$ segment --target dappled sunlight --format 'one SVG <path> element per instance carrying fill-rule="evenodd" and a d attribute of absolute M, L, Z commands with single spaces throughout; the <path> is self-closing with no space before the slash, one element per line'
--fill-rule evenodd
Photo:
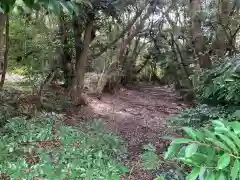
<path fill-rule="evenodd" d="M 230 179 L 235 180 L 240 178 L 240 122 L 240 12 L 240 0 L 92 0 L 0 0 L 0 136 L 4 139 L 0 155 L 0 179 L 82 179 L 95 180 L 100 179 L 139 180 Z M 119 147 L 122 143 L 124 151 Z"/>

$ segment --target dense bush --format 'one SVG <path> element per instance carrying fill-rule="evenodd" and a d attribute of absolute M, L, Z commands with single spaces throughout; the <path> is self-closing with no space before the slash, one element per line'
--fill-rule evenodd
<path fill-rule="evenodd" d="M 165 156 L 165 160 L 170 158 L 176 161 L 179 161 L 187 165 L 191 168 L 191 173 L 187 176 L 187 180 L 203 179 L 207 180 L 218 179 L 236 179 L 239 177 L 240 167 L 239 157 L 240 149 L 240 123 L 236 121 L 232 122 L 227 121 L 214 120 L 212 123 L 212 127 L 208 129 L 206 128 L 202 128 L 198 130 L 190 128 L 184 128 L 185 131 L 188 137 L 186 138 L 178 138 L 173 140 Z"/>
<path fill-rule="evenodd" d="M 117 158 L 123 157 L 125 150 L 120 139 L 113 135 L 102 132 L 100 127 L 98 121 L 94 123 L 83 126 L 79 129 L 65 126 L 52 120 L 52 118 L 47 118 L 44 116 L 37 119 L 25 120 L 21 118 L 17 118 L 10 120 L 3 129 L 1 133 L 0 150 L 0 167 L 2 175 L 2 178 L 10 177 L 12 179 L 34 179 L 32 178 L 48 179 L 119 179 L 120 175 L 128 171 L 128 169 L 117 161 Z"/>
<path fill-rule="evenodd" d="M 209 123 L 210 120 L 222 118 L 226 118 L 230 116 L 233 116 L 233 113 L 236 111 L 237 107 L 231 107 L 217 106 L 215 107 L 204 104 L 200 104 L 195 107 L 187 109 L 182 110 L 182 111 L 175 115 L 173 115 L 169 117 L 169 121 L 173 124 L 177 126 L 185 126 L 196 127 L 200 127 Z"/>
<path fill-rule="evenodd" d="M 54 35 L 53 30 L 47 27 L 45 23 L 37 20 L 34 22 L 24 20 L 20 15 L 12 15 L 10 18 L 10 41 L 9 43 L 11 48 L 9 50 L 9 59 L 8 66 L 10 71 L 23 75 L 28 75 L 30 78 L 34 75 L 43 74 L 44 70 L 47 70 L 46 67 L 50 60 L 52 60 L 54 55 L 55 42 L 53 40 Z"/>
<path fill-rule="evenodd" d="M 214 104 L 240 104 L 240 88 L 239 90 L 240 84 L 240 55 L 238 55 L 231 58 L 225 58 L 223 63 L 220 63 L 220 65 L 205 73 L 202 78 L 203 78 L 203 82 L 202 87 L 197 87 L 202 91 L 199 91 L 200 97 L 201 100 L 207 103 Z"/>

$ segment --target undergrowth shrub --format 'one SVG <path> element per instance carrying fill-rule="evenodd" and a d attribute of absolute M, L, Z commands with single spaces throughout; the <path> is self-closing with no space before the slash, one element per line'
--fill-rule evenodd
<path fill-rule="evenodd" d="M 202 78 L 203 80 L 202 85 L 196 89 L 200 90 L 199 92 L 198 90 L 200 100 L 201 100 L 206 103 L 211 104 L 240 104 L 240 55 L 237 55 L 237 56 L 225 58 L 224 62 L 220 64 L 220 65 L 205 73 L 204 74 Z"/>
<path fill-rule="evenodd" d="M 232 119 L 234 119 L 233 114 L 237 109 L 239 107 L 233 107 L 215 106 L 217 107 L 206 105 L 208 104 L 200 104 L 195 107 L 187 109 L 182 110 L 182 111 L 175 115 L 173 115 L 168 118 L 171 123 L 176 126 L 182 126 L 199 127 L 203 126 L 209 123 L 211 121 L 210 120 L 222 118 L 228 118 L 230 115 Z"/>
<path fill-rule="evenodd" d="M 157 177 L 153 180 L 185 180 L 185 173 L 181 170 L 182 168 L 177 165 L 177 163 L 174 164 L 174 165 L 164 161 L 163 157 L 159 154 L 158 153 L 155 146 L 151 144 L 148 144 L 143 146 L 144 151 L 141 155 L 141 166 L 144 170 L 152 172 Z"/>
<path fill-rule="evenodd" d="M 0 149 L 0 170 L 3 178 L 20 179 L 32 179 L 36 178 L 41 179 L 67 179 L 71 180 L 80 179 L 110 179 L 114 180 L 120 179 L 120 176 L 128 171 L 128 169 L 117 161 L 124 157 L 125 151 L 122 140 L 112 134 L 108 134 L 102 131 L 98 121 L 82 126 L 81 129 L 70 127 L 57 123 L 50 118 L 40 118 L 26 120 L 20 118 L 10 119 L 1 132 Z"/>
<path fill-rule="evenodd" d="M 184 128 L 184 129 L 188 137 L 184 138 L 178 138 L 173 140 L 170 145 L 165 155 L 165 159 L 171 159 L 177 162 L 179 161 L 189 166 L 191 171 L 186 178 L 188 180 L 202 179 L 207 180 L 218 180 L 239 179 L 240 173 L 240 164 L 239 160 L 240 148 L 240 124 L 237 120 L 232 122 L 219 120 L 212 120 L 212 126 L 209 128 L 194 129 L 189 127 Z"/>

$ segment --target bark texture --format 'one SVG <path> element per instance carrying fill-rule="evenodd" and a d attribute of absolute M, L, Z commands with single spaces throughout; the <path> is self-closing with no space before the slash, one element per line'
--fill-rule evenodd
<path fill-rule="evenodd" d="M 94 21 L 93 20 L 89 20 L 86 26 L 85 32 L 84 35 L 83 48 L 80 53 L 78 58 L 76 59 L 75 72 L 75 77 L 73 82 L 72 93 L 72 97 L 75 101 L 77 98 L 77 97 L 81 96 L 82 89 L 84 84 L 84 78 L 88 56 L 89 46 L 91 42 L 92 36 L 91 37 L 93 26 Z"/>
<path fill-rule="evenodd" d="M 204 43 L 203 34 L 201 27 L 201 21 L 199 15 L 199 13 L 201 9 L 201 1 L 199 0 L 190 0 L 191 19 L 191 33 L 192 45 L 198 59 L 199 64 L 200 68 L 211 68 L 212 65 L 211 60 L 209 57 L 209 54 L 205 51 L 204 47 Z"/>

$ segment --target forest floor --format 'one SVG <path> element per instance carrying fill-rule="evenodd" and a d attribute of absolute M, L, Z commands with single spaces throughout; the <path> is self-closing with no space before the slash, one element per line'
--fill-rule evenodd
<path fill-rule="evenodd" d="M 182 101 L 171 87 L 163 87 L 152 85 L 139 85 L 137 86 L 129 86 L 126 88 L 122 88 L 114 94 L 105 93 L 100 100 L 97 97 L 85 94 L 88 102 L 88 106 L 80 107 L 75 107 L 71 105 L 64 110 L 60 110 L 60 114 L 64 113 L 64 122 L 71 125 L 77 125 L 86 120 L 95 119 L 102 119 L 104 122 L 106 131 L 115 133 L 125 141 L 128 151 L 128 156 L 125 161 L 124 164 L 131 168 L 130 174 L 121 178 L 124 180 L 154 180 L 155 174 L 142 170 L 140 160 L 141 155 L 144 151 L 143 146 L 150 143 L 155 146 L 159 154 L 163 153 L 167 149 L 168 141 L 161 139 L 161 137 L 168 136 L 179 136 L 172 125 L 169 125 L 167 118 L 183 109 L 191 106 L 191 104 Z M 58 100 L 65 101 L 66 97 L 65 91 L 58 86 L 55 88 L 52 87 L 46 91 L 45 95 L 47 100 L 53 102 L 51 106 L 56 107 L 59 105 Z M 19 89 L 20 85 L 18 84 L 13 86 L 12 81 L 8 79 L 8 84 L 15 89 Z M 34 104 L 32 100 L 26 102 L 29 104 Z M 24 91 L 28 88 L 24 87 Z M 16 80 L 18 83 L 19 79 Z"/>
<path fill-rule="evenodd" d="M 150 143 L 156 146 L 159 153 L 161 153 L 165 151 L 168 142 L 159 137 L 175 135 L 174 130 L 168 123 L 167 118 L 171 115 L 177 113 L 179 110 L 190 106 L 190 104 L 182 102 L 170 87 L 162 87 L 150 85 L 145 85 L 143 86 L 131 87 L 131 86 L 126 89 L 122 89 L 114 95 L 108 94 L 104 94 L 101 100 L 94 97 L 87 97 L 88 105 L 83 111 L 78 111 L 72 112 L 67 117 L 67 122 L 73 125 L 76 124 L 83 115 L 88 117 L 101 117 L 105 122 L 107 131 L 113 132 L 123 138 L 127 144 L 128 152 L 128 157 L 125 163 L 127 165 L 131 168 L 131 173 L 127 177 L 123 177 L 122 179 L 135 180 L 152 180 L 154 175 L 150 173 L 143 171 L 140 166 L 140 156 L 143 151 L 143 146 Z"/>

